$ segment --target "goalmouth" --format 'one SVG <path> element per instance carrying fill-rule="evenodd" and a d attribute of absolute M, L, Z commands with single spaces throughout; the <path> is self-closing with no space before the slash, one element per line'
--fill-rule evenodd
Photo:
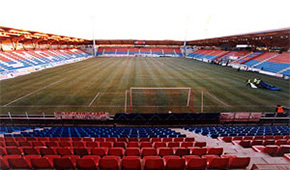
<path fill-rule="evenodd" d="M 151 113 L 174 113 L 189 112 L 193 112 L 193 92 L 191 87 L 131 87 L 129 91 L 129 102 L 126 96 L 125 103 L 125 112 L 132 113 L 132 112 Z M 127 112 L 127 105 L 129 106 Z M 127 97 L 128 90 L 126 94 Z"/>

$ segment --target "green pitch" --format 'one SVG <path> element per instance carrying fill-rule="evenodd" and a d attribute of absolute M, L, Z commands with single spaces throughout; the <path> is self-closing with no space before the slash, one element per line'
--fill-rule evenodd
<path fill-rule="evenodd" d="M 289 99 L 290 90 L 289 81 L 279 79 L 254 73 L 240 71 L 240 73 L 233 69 L 209 64 L 187 59 L 175 58 L 94 58 L 84 61 L 49 69 L 8 80 L 0 81 L 0 106 L 1 116 L 9 112 L 13 115 L 23 114 L 26 112 L 31 115 L 36 114 L 52 114 L 57 111 L 104 112 L 108 112 L 112 114 L 125 111 L 125 92 L 132 87 L 191 87 L 193 91 L 194 111 L 200 113 L 202 104 L 204 112 L 253 111 L 274 111 L 276 104 L 280 104 L 289 107 L 290 100 Z M 252 89 L 246 86 L 246 79 L 260 77 L 264 82 L 279 87 L 283 91 L 272 91 L 264 89 Z M 135 111 L 153 112 L 157 110 L 151 108 L 141 108 Z M 172 110 L 172 112 L 183 111 L 189 111 L 184 108 L 179 108 L 179 110 Z M 160 109 L 157 111 L 162 112 L 167 110 Z M 203 104 L 201 102 L 203 92 Z"/>

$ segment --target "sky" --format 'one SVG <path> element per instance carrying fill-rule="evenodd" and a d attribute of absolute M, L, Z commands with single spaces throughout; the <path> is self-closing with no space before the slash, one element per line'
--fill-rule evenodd
<path fill-rule="evenodd" d="M 0 12 L 0 26 L 10 27 L 14 28 L 68 36 L 87 39 L 122 39 L 145 40 L 194 40 L 232 35 L 260 31 L 290 27 L 290 14 L 289 10 L 290 0 L 194 0 L 90 0 L 0 0 L 1 9 Z"/>

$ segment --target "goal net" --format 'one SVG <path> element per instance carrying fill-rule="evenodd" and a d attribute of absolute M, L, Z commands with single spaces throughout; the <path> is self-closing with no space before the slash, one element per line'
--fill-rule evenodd
<path fill-rule="evenodd" d="M 134 112 L 155 113 L 166 113 L 170 112 L 174 113 L 187 112 L 193 112 L 193 93 L 190 87 L 131 87 L 129 93 L 129 107 L 128 112 L 130 113 Z"/>

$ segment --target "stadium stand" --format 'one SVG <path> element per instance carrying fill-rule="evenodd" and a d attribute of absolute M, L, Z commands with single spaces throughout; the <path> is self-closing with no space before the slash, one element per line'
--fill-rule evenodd
<path fill-rule="evenodd" d="M 12 51 L 0 52 L 0 61 L 1 75 L 2 80 L 8 77 L 4 75 L 9 75 L 14 74 L 14 76 L 18 75 L 27 74 L 27 73 L 47 68 L 65 64 L 82 60 L 91 56 L 90 54 L 86 53 L 81 50 L 77 49 L 64 49 L 60 50 L 35 50 L 23 51 L 25 50 Z"/>
<path fill-rule="evenodd" d="M 168 48 L 154 47 L 131 47 L 121 47 L 115 46 L 117 47 L 99 47 L 97 51 L 97 55 L 100 56 L 105 56 L 107 55 L 112 56 L 116 56 L 116 57 L 120 56 L 124 56 L 124 57 L 132 55 L 151 56 L 164 56 L 162 55 L 169 56 L 182 56 L 182 54 L 180 48 L 172 47 L 173 48 L 167 47 Z"/>

